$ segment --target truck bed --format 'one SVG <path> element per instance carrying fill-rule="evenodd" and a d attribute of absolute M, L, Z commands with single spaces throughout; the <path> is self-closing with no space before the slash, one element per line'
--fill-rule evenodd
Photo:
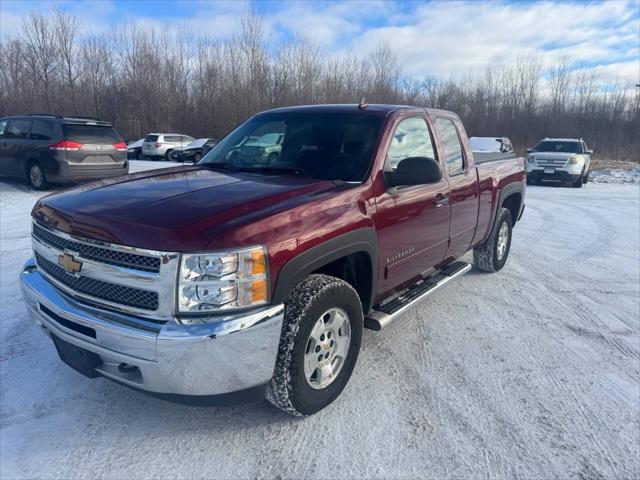
<path fill-rule="evenodd" d="M 508 159 L 517 158 L 517 155 L 513 152 L 503 153 L 499 152 L 473 151 L 473 154 L 476 164 L 480 164 L 499 160 L 503 160 Z"/>

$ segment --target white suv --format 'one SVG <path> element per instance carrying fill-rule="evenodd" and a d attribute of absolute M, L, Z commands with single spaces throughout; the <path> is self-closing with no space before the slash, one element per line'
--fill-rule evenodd
<path fill-rule="evenodd" d="M 552 138 L 544 138 L 532 149 L 527 149 L 528 154 L 526 163 L 527 175 L 527 184 L 532 184 L 540 182 L 555 182 L 568 183 L 575 187 L 580 188 L 587 182 L 590 169 L 591 157 L 594 150 L 589 150 L 582 139 Z"/>
<path fill-rule="evenodd" d="M 169 133 L 151 133 L 146 136 L 142 145 L 142 151 L 143 157 L 154 159 L 164 158 L 169 160 L 172 150 L 178 147 L 183 147 L 189 144 L 195 140 L 194 138 L 186 135 Z"/>

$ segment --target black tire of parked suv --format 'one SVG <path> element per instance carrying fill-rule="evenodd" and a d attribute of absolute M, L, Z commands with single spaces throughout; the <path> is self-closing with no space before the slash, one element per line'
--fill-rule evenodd
<path fill-rule="evenodd" d="M 165 154 L 165 159 L 166 161 L 170 161 L 172 160 L 171 156 L 172 152 L 172 150 L 167 150 Z"/>
<path fill-rule="evenodd" d="M 144 158 L 144 156 L 141 150 L 138 150 L 136 154 L 136 160 L 143 160 Z"/>
<path fill-rule="evenodd" d="M 526 179 L 526 184 L 529 185 L 533 185 L 534 181 L 533 183 L 533 180 L 528 177 Z"/>
<path fill-rule="evenodd" d="M 47 187 L 47 183 L 45 174 L 38 162 L 32 161 L 28 166 L 26 174 L 27 183 L 28 183 L 30 187 L 36 190 L 42 190 Z"/>
<path fill-rule="evenodd" d="M 202 157 L 203 156 L 199 153 L 196 153 L 194 156 L 194 163 L 197 163 Z"/>
<path fill-rule="evenodd" d="M 356 363 L 360 348 L 363 328 L 363 316 L 361 303 L 358 294 L 350 284 L 338 278 L 320 274 L 312 274 L 298 284 L 285 301 L 285 312 L 274 375 L 267 389 L 266 398 L 273 405 L 289 414 L 296 416 L 304 416 L 313 414 L 333 402 L 340 394 L 348 382 Z M 304 369 L 304 362 L 308 340 L 317 321 L 331 308 L 341 308 L 349 318 L 350 330 L 349 348 L 344 363 L 335 379 L 322 389 L 315 389 L 308 384 Z"/>
<path fill-rule="evenodd" d="M 479 270 L 487 272 L 496 272 L 503 268 L 507 260 L 509 254 L 512 234 L 513 223 L 511 213 L 507 208 L 500 208 L 496 222 L 488 240 L 482 245 L 473 249 L 474 264 Z M 501 257 L 498 252 L 499 240 L 501 230 L 506 223 L 507 233 L 506 248 Z"/>
<path fill-rule="evenodd" d="M 578 178 L 573 184 L 572 186 L 575 188 L 582 188 L 583 186 L 585 171 L 584 169 L 583 169 Z"/>

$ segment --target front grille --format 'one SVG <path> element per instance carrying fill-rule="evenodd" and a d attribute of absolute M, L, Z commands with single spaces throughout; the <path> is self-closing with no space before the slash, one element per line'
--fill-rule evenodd
<path fill-rule="evenodd" d="M 158 273 L 160 270 L 161 258 L 123 252 L 77 242 L 60 237 L 34 223 L 33 228 L 33 235 L 44 243 L 57 249 L 62 251 L 67 250 L 78 254 L 84 258 L 111 265 L 129 268 L 142 271 Z"/>
<path fill-rule="evenodd" d="M 536 161 L 536 165 L 542 167 L 565 167 L 567 163 L 568 159 L 564 158 L 537 158 Z"/>
<path fill-rule="evenodd" d="M 77 277 L 66 273 L 64 269 L 35 252 L 35 256 L 38 266 L 49 275 L 62 284 L 79 293 L 107 301 L 150 311 L 157 310 L 159 298 L 158 293 L 119 285 L 94 279 L 87 277 Z"/>

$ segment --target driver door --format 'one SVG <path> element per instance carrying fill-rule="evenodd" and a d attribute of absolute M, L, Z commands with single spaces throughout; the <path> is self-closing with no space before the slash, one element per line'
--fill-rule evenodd
<path fill-rule="evenodd" d="M 380 263 L 378 284 L 381 294 L 379 300 L 398 287 L 415 279 L 422 273 L 442 262 L 448 247 L 450 220 L 449 186 L 445 175 L 435 184 L 389 188 L 376 195 L 376 212 L 374 216 L 378 238 L 379 258 Z M 400 120 L 396 126 L 387 150 L 384 171 L 394 170 L 398 163 L 405 158 L 414 157 L 427 157 L 438 161 L 433 138 L 427 118 L 420 116 L 411 116 Z"/>

